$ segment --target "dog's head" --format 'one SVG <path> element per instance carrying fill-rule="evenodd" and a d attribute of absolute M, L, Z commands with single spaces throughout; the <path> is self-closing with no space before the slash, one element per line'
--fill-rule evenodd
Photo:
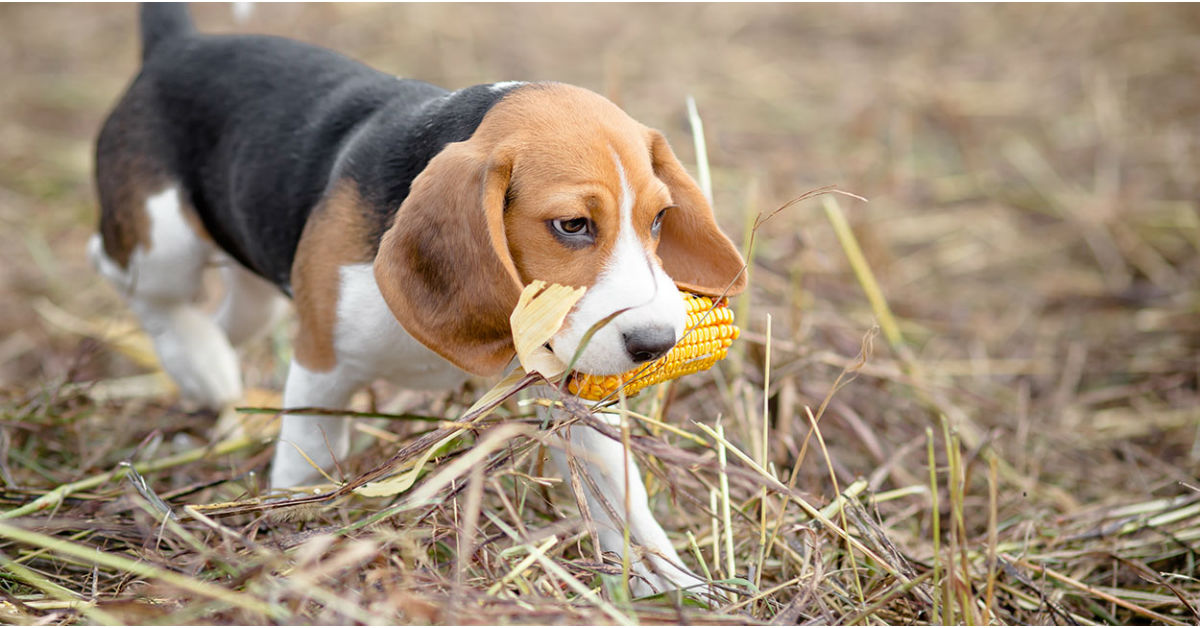
<path fill-rule="evenodd" d="M 390 309 L 410 334 L 465 371 L 491 375 L 504 367 L 514 355 L 509 318 L 523 286 L 536 279 L 589 289 L 549 345 L 563 362 L 571 361 L 589 329 L 615 312 L 623 311 L 592 335 L 574 367 L 591 374 L 617 374 L 667 352 L 684 330 L 683 305 L 676 286 L 702 295 L 738 294 L 744 287 L 743 259 L 715 222 L 711 206 L 678 161 L 661 133 L 639 124 L 606 99 L 586 90 L 559 84 L 533 84 L 512 91 L 490 110 L 470 140 L 447 145 L 413 182 L 410 193 L 383 238 L 375 263 L 376 280 Z"/>

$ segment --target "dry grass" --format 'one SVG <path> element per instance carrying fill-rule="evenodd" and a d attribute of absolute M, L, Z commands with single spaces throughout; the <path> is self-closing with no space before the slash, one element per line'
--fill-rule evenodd
<path fill-rule="evenodd" d="M 359 419 L 365 449 L 340 471 L 351 480 L 385 463 L 412 472 L 413 487 L 392 497 L 339 496 L 287 509 L 256 504 L 270 450 L 260 435 L 207 445 L 214 418 L 184 411 L 142 363 L 133 334 L 102 341 L 130 317 L 85 265 L 82 246 L 95 220 L 88 151 L 99 121 L 134 69 L 133 13 L 128 7 L 0 6 L 0 60 L 7 74 L 0 100 L 0 299 L 0 621 L 16 623 L 1055 623 L 1200 623 L 1200 193 L 1200 12 L 1190 6 L 310 6 L 260 6 L 245 29 L 286 34 L 343 50 L 388 70 L 452 86 L 509 78 L 562 79 L 608 93 L 639 119 L 665 130 L 686 162 L 690 152 L 684 96 L 694 95 L 706 125 L 713 187 L 722 223 L 746 243 L 754 220 L 809 189 L 835 183 L 871 201 L 829 195 L 792 206 L 765 222 L 755 237 L 750 295 L 734 305 L 745 333 L 721 368 L 631 401 L 627 439 L 645 471 L 659 517 L 692 567 L 724 583 L 728 601 L 708 610 L 694 601 L 626 599 L 619 584 L 622 566 L 597 556 L 567 487 L 542 468 L 540 447 L 554 437 L 514 401 L 469 422 L 461 419 L 490 384 L 448 395 L 400 395 L 380 385 L 373 398 L 395 417 Z M 248 383 L 277 392 L 288 349 L 285 328 L 246 355 Z M 233 30 L 226 6 L 196 8 L 208 29 Z M 269 393 L 247 405 L 275 406 Z"/>

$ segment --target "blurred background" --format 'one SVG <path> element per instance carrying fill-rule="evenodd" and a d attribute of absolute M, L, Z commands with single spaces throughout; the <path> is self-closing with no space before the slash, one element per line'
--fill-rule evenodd
<path fill-rule="evenodd" d="M 745 242 L 752 220 L 819 186 L 836 185 L 870 201 L 837 197 L 896 318 L 905 341 L 900 349 L 879 338 L 857 379 L 835 397 L 822 424 L 839 476 L 874 476 L 877 490 L 917 481 L 921 462 L 931 403 L 971 437 L 968 449 L 991 445 L 1007 463 L 1003 516 L 1074 515 L 1085 506 L 1196 494 L 1200 454 L 1200 5 L 822 5 L 726 4 L 482 5 L 260 5 L 239 21 L 230 5 L 195 5 L 198 26 L 208 32 L 266 32 L 327 46 L 391 73 L 453 88 L 501 80 L 555 80 L 578 84 L 610 97 L 638 120 L 663 130 L 692 172 L 696 160 L 684 100 L 694 96 L 704 123 L 719 220 L 736 242 Z M 53 312 L 93 321 L 131 321 L 115 292 L 92 272 L 83 253 L 98 211 L 91 177 L 93 142 L 101 121 L 137 70 L 136 8 L 129 5 L 3 5 L 0 12 L 0 389 L 12 409 L 57 386 L 141 373 L 145 369 Z M 877 320 L 816 198 L 778 213 L 757 232 L 743 326 L 748 332 L 737 382 L 714 402 L 728 415 L 741 416 L 762 402 L 735 387 L 761 391 L 767 314 L 772 320 L 771 402 L 778 436 L 773 455 L 781 467 L 795 459 L 807 426 L 802 407 L 818 407 Z M 264 389 L 282 386 L 278 342 L 251 355 L 247 377 Z M 825 470 L 814 463 L 800 485 L 820 493 Z M 712 399 L 697 394 L 680 404 L 680 421 Z M 114 437 L 137 441 L 147 428 L 132 422 Z"/>

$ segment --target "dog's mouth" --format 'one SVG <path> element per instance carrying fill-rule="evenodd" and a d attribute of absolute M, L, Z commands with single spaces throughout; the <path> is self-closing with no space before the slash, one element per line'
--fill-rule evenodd
<path fill-rule="evenodd" d="M 631 396 L 649 386 L 708 369 L 727 356 L 729 348 L 741 332 L 733 320 L 733 313 L 724 299 L 717 300 L 696 295 L 687 295 L 685 299 L 687 312 L 687 325 L 682 336 L 666 354 L 655 359 L 635 364 L 631 367 L 614 373 L 588 373 L 578 370 L 569 374 L 566 381 L 567 389 L 581 398 L 598 401 L 612 398 L 622 390 L 626 396 Z"/>
<path fill-rule="evenodd" d="M 626 372 L 628 369 L 623 367 L 609 368 L 588 368 L 585 358 L 585 350 L 577 350 L 565 360 L 555 350 L 551 342 L 547 342 L 544 346 L 546 350 L 555 355 L 563 362 L 565 370 L 572 374 L 587 376 L 611 376 Z"/>

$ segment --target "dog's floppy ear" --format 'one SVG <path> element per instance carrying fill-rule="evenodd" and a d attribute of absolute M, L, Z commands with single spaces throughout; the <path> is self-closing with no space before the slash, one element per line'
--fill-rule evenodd
<path fill-rule="evenodd" d="M 505 198 L 511 174 L 511 160 L 466 141 L 447 145 L 415 179 L 391 226 L 383 236 L 374 264 L 375 279 L 389 308 L 409 334 L 457 366 L 476 375 L 492 375 L 503 369 L 514 355 L 509 317 L 521 293 L 521 283 L 507 245 L 503 216 Z"/>
<path fill-rule="evenodd" d="M 666 272 L 680 288 L 705 296 L 736 295 L 743 291 L 746 285 L 745 263 L 731 240 L 717 226 L 711 205 L 675 156 L 663 135 L 656 130 L 648 130 L 648 140 L 654 173 L 668 188 L 673 201 L 677 207 L 668 211 L 664 217 L 657 251 Z"/>

